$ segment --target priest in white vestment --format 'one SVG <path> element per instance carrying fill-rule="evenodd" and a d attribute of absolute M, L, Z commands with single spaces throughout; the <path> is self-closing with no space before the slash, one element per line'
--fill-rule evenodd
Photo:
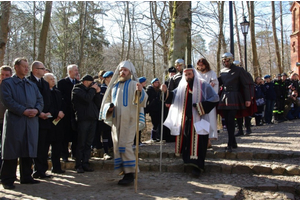
<path fill-rule="evenodd" d="M 140 121 L 140 130 L 145 123 L 144 110 L 148 98 L 147 93 L 143 90 L 142 86 L 138 81 L 134 65 L 129 61 L 123 61 L 118 66 L 111 80 L 103 99 L 99 115 L 99 119 L 112 126 L 112 137 L 114 149 L 114 169 L 120 174 L 124 174 L 124 177 L 117 183 L 120 185 L 128 185 L 134 181 L 135 165 L 136 165 L 134 152 L 132 147 L 136 132 L 137 119 Z M 137 90 L 141 92 L 139 98 L 140 108 L 139 119 L 136 116 L 136 111 L 137 107 L 135 99 Z"/>

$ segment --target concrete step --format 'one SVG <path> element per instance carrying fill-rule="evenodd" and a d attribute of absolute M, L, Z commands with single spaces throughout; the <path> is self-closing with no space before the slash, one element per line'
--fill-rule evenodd
<path fill-rule="evenodd" d="M 254 160 L 238 160 L 222 159 L 210 158 L 206 160 L 205 169 L 206 172 L 220 173 L 233 174 L 260 174 L 283 175 L 300 175 L 300 167 L 298 164 L 300 160 L 299 158 L 291 158 L 268 160 L 270 159 Z M 185 166 L 181 158 L 174 157 L 170 158 L 162 158 L 161 169 L 162 172 L 187 172 L 191 169 L 187 166 Z M 160 163 L 159 158 L 139 158 L 139 165 L 140 171 L 160 171 Z M 100 158 L 93 157 L 90 161 L 91 167 L 97 170 L 114 170 L 114 160 L 104 160 Z M 75 161 L 71 160 L 68 162 L 61 162 L 62 169 L 73 170 L 75 167 Z M 49 169 L 51 169 L 51 161 L 49 161 Z"/>

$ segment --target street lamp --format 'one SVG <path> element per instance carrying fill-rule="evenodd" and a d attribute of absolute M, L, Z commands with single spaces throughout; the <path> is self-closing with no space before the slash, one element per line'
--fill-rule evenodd
<path fill-rule="evenodd" d="M 247 48 L 246 41 L 246 37 L 248 33 L 249 26 L 249 22 L 246 20 L 246 16 L 244 16 L 244 21 L 240 23 L 241 29 L 244 36 L 244 50 L 245 54 L 244 52 L 245 56 L 245 69 L 247 72 Z"/>

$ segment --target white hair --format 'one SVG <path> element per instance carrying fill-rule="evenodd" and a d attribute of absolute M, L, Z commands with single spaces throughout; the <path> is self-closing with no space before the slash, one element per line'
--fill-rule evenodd
<path fill-rule="evenodd" d="M 67 68 L 67 73 L 69 76 L 69 71 L 70 71 L 75 67 L 79 68 L 78 67 L 76 64 L 70 64 L 72 65 L 68 65 Z"/>
<path fill-rule="evenodd" d="M 45 73 L 43 77 L 48 83 L 48 79 L 51 75 L 54 79 L 55 81 L 55 83 L 57 83 L 57 79 L 55 75 L 52 73 Z"/>

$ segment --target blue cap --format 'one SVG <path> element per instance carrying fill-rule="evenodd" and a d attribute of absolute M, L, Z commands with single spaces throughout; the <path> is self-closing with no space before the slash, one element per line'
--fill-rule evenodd
<path fill-rule="evenodd" d="M 271 78 L 271 76 L 270 75 L 266 75 L 265 74 L 264 79 Z"/>
<path fill-rule="evenodd" d="M 106 78 L 113 75 L 113 71 L 108 71 L 104 73 L 102 77 L 105 78 Z"/>
<path fill-rule="evenodd" d="M 144 77 L 140 77 L 139 79 L 138 77 L 139 83 L 142 83 L 146 81 L 146 78 Z"/>
<path fill-rule="evenodd" d="M 152 85 L 155 81 L 159 81 L 159 79 L 158 78 L 154 78 L 151 82 Z"/>

